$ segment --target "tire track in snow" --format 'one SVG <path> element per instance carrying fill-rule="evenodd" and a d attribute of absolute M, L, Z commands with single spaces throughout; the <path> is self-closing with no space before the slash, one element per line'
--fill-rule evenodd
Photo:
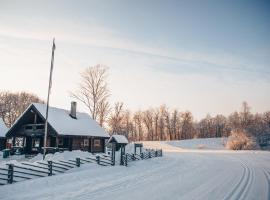
<path fill-rule="evenodd" d="M 243 168 L 243 172 L 241 177 L 239 181 L 235 185 L 233 188 L 233 189 L 227 196 L 222 199 L 225 200 L 230 200 L 235 193 L 243 183 L 247 173 L 247 170 L 245 166 L 241 163 L 241 167 Z"/>
<path fill-rule="evenodd" d="M 247 181 L 244 188 L 240 194 L 239 200 L 241 199 L 244 200 L 246 199 L 248 192 L 249 191 L 254 180 L 254 171 L 253 167 L 249 167 L 252 165 L 247 165 L 245 162 L 244 164 L 246 167 L 249 173 L 249 175 L 247 179 Z"/>
<path fill-rule="evenodd" d="M 270 199 L 270 172 L 269 172 L 265 169 L 263 169 L 263 172 L 266 178 L 268 185 L 268 189 L 267 194 L 268 192 L 267 196 L 267 199 Z"/>
<path fill-rule="evenodd" d="M 157 168 L 147 168 L 147 170 L 137 173 L 132 176 L 126 174 L 117 180 L 113 180 L 109 182 L 108 182 L 100 188 L 98 188 L 91 192 L 91 198 L 94 199 L 99 199 L 100 195 L 105 196 L 108 194 L 121 190 L 125 190 L 131 187 L 136 188 L 137 186 L 146 182 L 157 174 L 158 171 L 162 171 L 168 169 L 172 167 L 179 162 L 177 159 L 175 160 L 169 160 L 172 162 L 168 162 L 166 165 L 162 165 Z M 79 196 L 75 197 L 78 199 L 87 199 L 87 195 L 82 192 Z M 173 173 L 169 171 L 168 171 L 168 173 Z M 104 187 L 106 187 L 106 190 L 104 190 Z"/>
<path fill-rule="evenodd" d="M 226 200 L 237 199 L 235 200 L 245 199 L 252 184 L 254 179 L 254 173 L 253 168 L 250 168 L 247 164 L 242 161 L 239 161 L 241 165 L 244 170 L 240 179 L 234 187 L 234 189 L 224 198 L 222 199 Z"/>

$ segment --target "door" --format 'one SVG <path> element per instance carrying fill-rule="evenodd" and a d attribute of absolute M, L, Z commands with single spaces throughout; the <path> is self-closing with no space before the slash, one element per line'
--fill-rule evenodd
<path fill-rule="evenodd" d="M 72 152 L 72 146 L 73 142 L 72 138 L 65 137 L 67 138 L 64 138 L 63 142 L 63 146 L 64 148 L 68 148 L 70 152 L 71 150 Z"/>
<path fill-rule="evenodd" d="M 32 151 L 32 137 L 28 136 L 27 135 L 26 140 L 25 153 L 28 154 L 26 153 L 30 154 Z"/>
<path fill-rule="evenodd" d="M 51 138 L 50 143 L 50 147 L 56 147 L 56 137 L 51 137 L 50 140 Z"/>

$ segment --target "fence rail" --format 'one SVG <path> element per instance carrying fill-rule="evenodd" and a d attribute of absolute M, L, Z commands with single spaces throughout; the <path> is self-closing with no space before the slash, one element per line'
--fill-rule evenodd
<path fill-rule="evenodd" d="M 6 164 L 7 168 L 0 168 L 0 185 L 10 184 L 21 181 L 26 180 L 28 180 L 37 177 L 44 177 L 49 176 L 56 175 L 60 173 L 65 173 L 66 171 L 75 167 L 80 167 L 81 164 L 92 163 L 96 163 L 99 165 L 103 166 L 107 166 L 114 165 L 113 161 L 110 159 L 111 157 L 105 154 L 101 154 L 94 157 L 90 156 L 92 157 L 77 158 L 74 160 L 60 160 L 46 161 L 48 162 L 43 161 L 41 162 L 39 161 L 34 164 L 34 163 L 23 162 L 19 165 L 13 164 Z"/>
<path fill-rule="evenodd" d="M 133 161 L 140 160 L 148 159 L 156 157 L 162 157 L 162 149 L 158 150 L 150 149 L 146 149 L 146 151 L 141 153 L 142 154 L 130 154 L 128 153 L 124 154 L 122 160 L 123 160 L 123 164 L 124 166 L 128 166 L 128 163 Z"/>
<path fill-rule="evenodd" d="M 6 164 L 7 168 L 0 167 L 0 185 L 10 184 L 25 180 L 28 180 L 33 178 L 51 176 L 56 175 L 60 173 L 64 173 L 68 170 L 78 167 L 82 164 L 91 163 L 95 163 L 102 166 L 106 166 L 115 165 L 115 163 L 110 155 L 102 154 L 98 154 L 98 155 L 81 158 L 77 158 L 74 160 L 68 159 L 70 160 L 60 160 L 46 161 L 48 162 L 43 161 L 39 161 L 35 163 L 23 162 L 19 165 L 15 164 Z M 148 159 L 156 157 L 162 157 L 162 150 L 146 149 L 146 151 L 139 154 L 131 154 L 127 153 L 123 155 L 122 160 L 123 158 L 123 165 L 128 167 L 128 163 L 132 162 L 132 161 Z"/>

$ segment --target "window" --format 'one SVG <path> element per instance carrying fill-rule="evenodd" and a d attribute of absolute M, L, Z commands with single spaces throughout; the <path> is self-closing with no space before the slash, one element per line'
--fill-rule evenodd
<path fill-rule="evenodd" d="M 20 137 L 16 137 L 15 140 L 15 146 L 22 147 L 23 145 L 24 138 Z"/>
<path fill-rule="evenodd" d="M 35 129 L 44 129 L 44 125 L 39 125 L 35 127 L 37 128 Z"/>
<path fill-rule="evenodd" d="M 40 145 L 40 138 L 37 138 L 33 139 L 33 147 L 38 148 Z"/>
<path fill-rule="evenodd" d="M 89 140 L 88 139 L 84 139 L 84 146 L 89 146 Z"/>
<path fill-rule="evenodd" d="M 100 147 L 101 145 L 101 143 L 99 139 L 94 139 L 94 147 Z"/>
<path fill-rule="evenodd" d="M 8 144 L 12 144 L 12 138 L 9 138 L 7 141 Z"/>

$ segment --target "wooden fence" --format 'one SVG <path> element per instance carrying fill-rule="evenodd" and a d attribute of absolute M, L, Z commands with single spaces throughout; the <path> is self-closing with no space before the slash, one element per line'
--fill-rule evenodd
<path fill-rule="evenodd" d="M 92 157 L 77 158 L 74 160 L 58 160 L 42 161 L 34 163 L 27 162 L 23 162 L 19 165 L 13 164 L 6 164 L 7 168 L 1 167 L 0 170 L 0 181 L 1 179 L 0 185 L 10 184 L 39 177 L 43 177 L 55 175 L 62 173 L 64 173 L 68 170 L 76 167 L 80 167 L 81 164 L 90 163 L 96 163 L 102 166 L 110 166 L 116 164 L 112 161 L 111 157 L 105 154 L 102 154 L 95 157 L 91 156 Z"/>
<path fill-rule="evenodd" d="M 146 151 L 139 154 L 131 154 L 127 153 L 123 155 L 123 165 L 128 166 L 128 163 L 133 161 L 140 160 L 148 159 L 156 157 L 162 157 L 162 149 L 158 150 L 150 149 L 146 149 Z"/>

